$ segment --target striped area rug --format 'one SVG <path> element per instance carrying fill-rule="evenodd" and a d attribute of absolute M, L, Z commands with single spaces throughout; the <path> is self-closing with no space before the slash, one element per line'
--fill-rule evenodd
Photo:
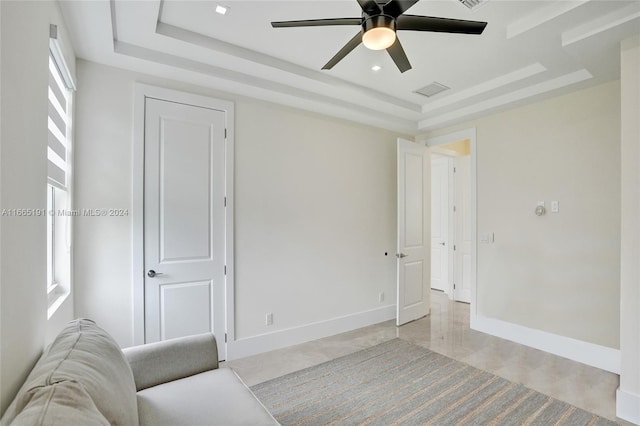
<path fill-rule="evenodd" d="M 517 384 L 400 339 L 394 339 L 370 348 L 253 386 L 252 390 L 282 425 L 525 425 L 615 425 L 615 423 Z"/>

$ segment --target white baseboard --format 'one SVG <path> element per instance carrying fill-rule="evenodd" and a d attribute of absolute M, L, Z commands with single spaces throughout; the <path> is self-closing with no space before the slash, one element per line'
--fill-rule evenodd
<path fill-rule="evenodd" d="M 640 395 L 633 394 L 623 391 L 619 387 L 616 392 L 616 416 L 622 419 L 640 426 Z"/>
<path fill-rule="evenodd" d="M 233 360 L 310 341 L 360 328 L 396 318 L 396 305 L 390 305 L 384 307 L 323 321 L 246 338 L 228 342 L 227 347 L 227 360 Z"/>
<path fill-rule="evenodd" d="M 475 330 L 518 343 L 591 366 L 607 371 L 618 374 L 620 373 L 620 351 L 615 349 L 558 335 L 491 318 L 478 316 L 471 318 L 471 328 Z"/>

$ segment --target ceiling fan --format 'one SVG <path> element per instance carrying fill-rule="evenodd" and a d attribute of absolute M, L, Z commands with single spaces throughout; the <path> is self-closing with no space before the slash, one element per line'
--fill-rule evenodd
<path fill-rule="evenodd" d="M 403 48 L 396 36 L 396 30 L 424 31 L 469 34 L 481 34 L 486 26 L 486 22 L 463 20 L 435 17 L 411 15 L 403 14 L 411 7 L 420 0 L 357 0 L 362 10 L 362 16 L 358 18 L 338 18 L 307 20 L 271 22 L 273 28 L 344 25 L 361 25 L 361 31 L 352 38 L 322 69 L 331 69 L 362 42 L 370 50 L 381 50 L 386 49 L 398 68 L 403 73 L 412 68 Z"/>

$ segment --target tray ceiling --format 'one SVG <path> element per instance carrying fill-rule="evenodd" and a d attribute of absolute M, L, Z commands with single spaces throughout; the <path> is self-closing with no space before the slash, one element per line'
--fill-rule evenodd
<path fill-rule="evenodd" d="M 640 32 L 640 2 L 632 0 L 560 0 L 556 1 L 490 0 L 471 10 L 457 0 L 421 0 L 407 12 L 412 14 L 487 21 L 487 28 L 481 36 L 404 31 L 397 33 L 414 68 L 401 74 L 385 51 L 371 51 L 361 45 L 331 70 L 321 71 L 322 66 L 358 31 L 358 27 L 271 28 L 270 21 L 360 16 L 360 8 L 355 0 L 276 1 L 266 0 L 186 1 L 170 0 L 112 1 L 62 1 L 61 5 L 78 56 L 93 61 L 283 104 L 410 134 L 417 134 L 506 108 L 619 78 L 619 41 Z M 436 81 L 451 89 L 427 98 L 414 92 Z M 226 16 L 215 12 L 218 4 L 229 7 Z"/>

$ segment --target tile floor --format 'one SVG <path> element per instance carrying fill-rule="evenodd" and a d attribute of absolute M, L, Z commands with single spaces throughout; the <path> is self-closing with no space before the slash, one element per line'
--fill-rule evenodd
<path fill-rule="evenodd" d="M 431 314 L 427 317 L 397 328 L 393 320 L 338 335 L 225 363 L 236 371 L 249 386 L 366 348 L 391 338 L 398 337 L 515 382 L 521 383 L 528 387 L 591 412 L 623 424 L 629 424 L 615 417 L 615 392 L 619 384 L 619 376 L 515 343 L 472 330 L 469 326 L 469 305 L 450 301 L 442 292 L 432 291 Z"/>

